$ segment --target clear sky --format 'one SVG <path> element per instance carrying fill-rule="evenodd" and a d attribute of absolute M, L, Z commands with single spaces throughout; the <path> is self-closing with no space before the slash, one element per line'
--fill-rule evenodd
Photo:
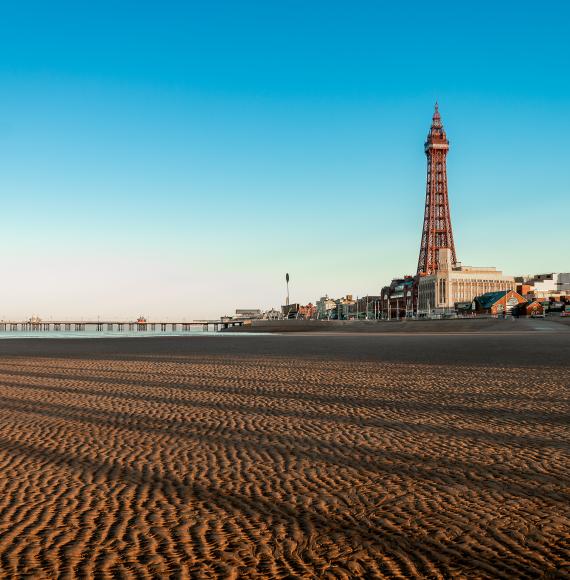
<path fill-rule="evenodd" d="M 464 264 L 496 266 L 509 274 L 570 270 L 570 4 L 564 0 L 544 2 L 353 2 L 339 1 L 75 2 L 1 2 L 0 7 L 0 276 L 0 318 L 98 316 L 194 319 L 230 313 L 237 307 L 277 307 L 284 301 L 284 272 L 291 273 L 291 300 L 307 302 L 325 294 L 373 294 L 393 276 L 416 272 L 427 171 L 423 147 L 436 98 L 451 145 L 448 161 L 450 202 L 458 257 Z"/>

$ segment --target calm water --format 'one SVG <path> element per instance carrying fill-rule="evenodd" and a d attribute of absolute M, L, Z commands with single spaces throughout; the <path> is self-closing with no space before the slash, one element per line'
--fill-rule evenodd
<path fill-rule="evenodd" d="M 82 339 L 105 338 L 123 338 L 174 337 L 186 337 L 215 336 L 219 337 L 230 336 L 256 336 L 261 333 L 230 333 L 196 330 L 189 331 L 167 331 L 163 332 L 157 331 L 98 331 L 87 330 L 85 331 L 73 331 L 69 332 L 63 331 L 0 331 L 0 340 L 5 339 Z"/>

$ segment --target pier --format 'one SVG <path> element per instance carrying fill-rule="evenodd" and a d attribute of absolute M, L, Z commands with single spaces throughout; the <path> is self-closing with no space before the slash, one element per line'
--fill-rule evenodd
<path fill-rule="evenodd" d="M 0 332 L 84 332 L 88 331 L 103 332 L 176 332 L 188 333 L 194 328 L 199 328 L 204 332 L 219 332 L 230 327 L 251 324 L 251 319 L 221 319 L 219 320 L 206 320 L 187 322 L 169 322 L 159 321 L 151 322 L 99 320 L 93 321 L 0 321 Z"/>

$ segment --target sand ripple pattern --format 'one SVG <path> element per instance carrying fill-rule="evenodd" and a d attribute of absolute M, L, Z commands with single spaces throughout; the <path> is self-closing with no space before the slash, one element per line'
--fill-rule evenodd
<path fill-rule="evenodd" d="M 361 361 L 288 360 L 278 357 L 189 355 L 115 360 L 3 357 L 0 361 L 0 573 L 4 577 L 352 578 L 509 578 L 570 577 L 570 374 L 568 369 L 460 367 Z"/>

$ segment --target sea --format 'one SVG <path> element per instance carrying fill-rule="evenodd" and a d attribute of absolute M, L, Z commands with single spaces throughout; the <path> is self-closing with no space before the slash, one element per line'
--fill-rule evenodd
<path fill-rule="evenodd" d="M 233 336 L 254 336 L 260 333 L 235 333 L 219 331 L 218 332 L 202 330 L 200 327 L 189 330 L 163 331 L 158 330 L 132 331 L 125 330 L 121 331 L 116 330 L 110 331 L 107 330 L 97 331 L 95 325 L 92 329 L 88 328 L 83 331 L 56 331 L 52 330 L 46 331 L 42 330 L 24 331 L 20 331 L 0 330 L 0 340 L 6 339 L 88 339 L 139 338 L 143 339 L 153 337 L 199 337 L 210 336 L 214 337 Z"/>

